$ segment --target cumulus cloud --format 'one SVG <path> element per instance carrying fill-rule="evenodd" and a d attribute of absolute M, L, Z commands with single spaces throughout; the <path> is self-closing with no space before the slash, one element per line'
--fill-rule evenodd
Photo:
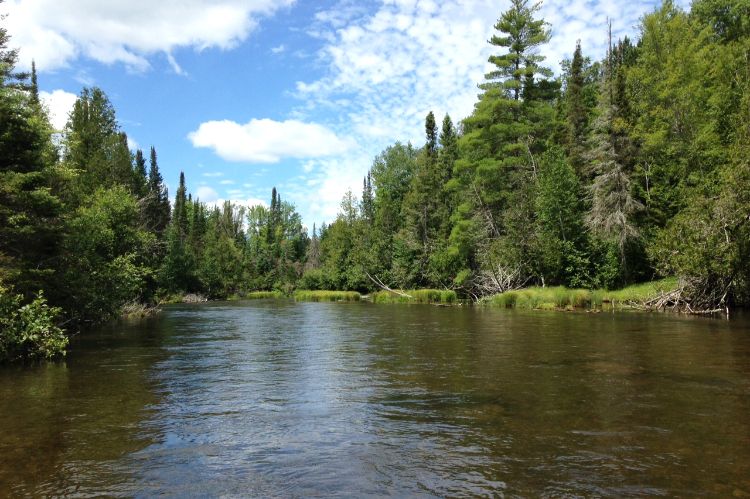
<path fill-rule="evenodd" d="M 49 113 L 50 121 L 54 129 L 58 131 L 62 130 L 67 122 L 70 113 L 77 99 L 78 95 L 58 89 L 51 92 L 41 91 L 39 93 L 40 99 L 46 107 Z"/>
<path fill-rule="evenodd" d="M 329 156 L 343 153 L 351 146 L 348 142 L 338 137 L 333 131 L 322 125 L 315 123 L 307 123 L 296 120 L 276 121 L 269 119 L 253 119 L 244 125 L 228 120 L 205 122 L 187 136 L 195 147 L 211 148 L 222 158 L 228 161 L 258 163 L 275 163 L 284 158 L 312 158 Z"/>
<path fill-rule="evenodd" d="M 216 201 L 219 199 L 219 195 L 216 190 L 208 186 L 200 186 L 195 193 L 195 197 L 202 201 L 206 203 L 211 203 Z"/>
<path fill-rule="evenodd" d="M 20 62 L 22 67 L 28 67 L 33 57 L 42 72 L 68 66 L 77 57 L 84 56 L 106 64 L 123 63 L 134 70 L 146 70 L 150 65 L 147 57 L 159 53 L 165 53 L 169 63 L 178 74 L 183 72 L 171 54 L 176 49 L 190 47 L 199 50 L 210 48 L 230 49 L 242 42 L 257 25 L 258 20 L 294 3 L 294 0 L 133 0 L 84 1 L 77 0 L 7 0 L 0 8 L 2 12 L 9 13 L 8 26 L 13 45 L 21 47 Z"/>

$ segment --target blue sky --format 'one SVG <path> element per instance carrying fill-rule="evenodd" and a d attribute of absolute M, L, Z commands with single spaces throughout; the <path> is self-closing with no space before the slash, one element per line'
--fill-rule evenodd
<path fill-rule="evenodd" d="M 210 204 L 228 199 L 244 204 L 268 203 L 272 186 L 277 186 L 283 198 L 296 204 L 307 225 L 334 219 L 341 198 L 349 187 L 359 196 L 362 180 L 375 155 L 396 140 L 422 145 L 424 116 L 432 109 L 440 120 L 447 111 L 456 122 L 470 113 L 492 49 L 486 42 L 500 13 L 508 7 L 508 1 L 473 0 L 446 2 L 427 0 L 338 1 L 252 0 L 5 0 L 0 8 L 13 45 L 20 46 L 20 67 L 28 67 L 32 58 L 36 59 L 40 88 L 55 123 L 60 127 L 82 86 L 99 85 L 111 99 L 133 147 L 156 147 L 162 172 L 173 196 L 180 170 L 185 172 L 189 190 Z M 541 51 L 555 71 L 564 57 L 569 57 L 578 38 L 587 56 L 601 57 L 606 41 L 606 18 L 612 18 L 614 36 L 636 35 L 638 19 L 659 4 L 659 0 L 598 1 L 546 0 L 539 14 L 552 25 L 553 41 Z"/>

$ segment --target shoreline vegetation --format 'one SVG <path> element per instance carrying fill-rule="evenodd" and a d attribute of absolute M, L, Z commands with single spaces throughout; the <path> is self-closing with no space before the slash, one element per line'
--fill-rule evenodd
<path fill-rule="evenodd" d="M 668 306 L 671 302 L 664 299 L 673 295 L 679 288 L 679 281 L 674 277 L 629 286 L 616 290 L 571 288 L 561 286 L 539 287 L 535 286 L 510 290 L 475 300 L 462 300 L 454 290 L 425 289 L 405 290 L 385 290 L 363 295 L 356 291 L 326 290 L 296 290 L 289 295 L 279 291 L 256 291 L 230 297 L 227 301 L 277 299 L 313 302 L 348 302 L 367 301 L 377 304 L 424 304 L 450 306 L 472 305 L 476 306 L 511 309 L 568 311 L 581 310 L 592 311 L 613 310 L 666 311 L 697 314 L 684 306 Z M 192 303 L 209 302 L 207 298 L 195 299 L 195 295 L 189 296 L 181 297 L 173 296 L 171 300 L 163 303 Z M 138 315 L 141 310 L 134 306 L 135 313 L 129 309 L 128 316 Z M 710 311 L 717 314 L 725 312 L 722 310 Z M 146 316 L 147 312 L 139 315 Z"/>

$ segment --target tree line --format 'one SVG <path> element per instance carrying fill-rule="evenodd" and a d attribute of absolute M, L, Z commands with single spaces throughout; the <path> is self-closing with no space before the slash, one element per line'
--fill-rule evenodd
<path fill-rule="evenodd" d="M 472 114 L 456 125 L 447 114 L 439 123 L 431 111 L 425 118 L 425 145 L 395 142 L 375 157 L 358 197 L 348 191 L 335 220 L 308 231 L 295 208 L 273 188 L 269 206 L 207 205 L 187 192 L 183 173 L 172 201 L 159 170 L 156 150 L 131 152 L 112 105 L 100 88 L 83 88 L 62 132 L 53 129 L 39 97 L 36 70 L 26 75 L 15 71 L 16 55 L 3 28 L 0 33 L 0 358 L 51 357 L 67 342 L 63 329 L 72 330 L 115 317 L 126 307 L 154 304 L 189 292 L 220 299 L 254 290 L 329 289 L 371 291 L 376 280 L 393 287 L 453 289 L 464 297 L 477 298 L 526 285 L 615 288 L 664 276 L 680 276 L 680 300 L 698 308 L 748 304 L 750 292 L 750 7 L 742 0 L 696 0 L 688 13 L 668 1 L 641 19 L 638 39 L 609 40 L 605 58 L 593 62 L 579 42 L 558 76 L 553 75 L 539 52 L 550 39 L 550 26 L 538 17 L 539 4 L 513 0 L 494 26 L 492 71 L 485 76 Z"/>

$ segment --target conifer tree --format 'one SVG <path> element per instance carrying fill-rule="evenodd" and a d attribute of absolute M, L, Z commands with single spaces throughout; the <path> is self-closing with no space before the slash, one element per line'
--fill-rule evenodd
<path fill-rule="evenodd" d="M 31 73 L 31 85 L 30 90 L 32 104 L 33 103 L 37 105 L 40 103 L 39 97 L 39 93 L 37 75 L 35 62 L 36 61 L 32 60 Z"/>
<path fill-rule="evenodd" d="M 185 177 L 184 172 L 180 171 L 179 186 L 177 190 L 172 218 L 180 238 L 183 242 L 185 240 L 188 234 L 187 200 L 186 192 Z"/>
<path fill-rule="evenodd" d="M 640 236 L 640 232 L 635 223 L 635 215 L 644 206 L 632 196 L 629 171 L 621 159 L 620 151 L 627 140 L 617 123 L 618 109 L 615 100 L 615 87 L 616 83 L 611 55 L 608 55 L 608 60 L 602 82 L 599 105 L 599 115 L 594 124 L 587 157 L 594 180 L 589 189 L 591 200 L 590 209 L 585 222 L 595 235 L 604 240 L 615 244 L 619 256 L 621 278 L 627 273 L 626 258 L 628 244 Z"/>
<path fill-rule="evenodd" d="M 570 162 L 576 172 L 580 175 L 583 169 L 587 134 L 587 124 L 588 118 L 584 100 L 584 93 L 585 77 L 583 71 L 584 62 L 580 41 L 577 41 L 570 69 L 566 90 L 568 137 L 568 154 Z"/>
<path fill-rule="evenodd" d="M 479 86 L 484 89 L 497 88 L 517 101 L 521 98 L 525 79 L 536 75 L 551 76 L 551 71 L 538 65 L 545 58 L 536 53 L 536 49 L 549 41 L 550 33 L 547 23 L 543 20 L 534 18 L 535 13 L 540 9 L 541 2 L 529 5 L 529 0 L 511 0 L 511 7 L 501 15 L 494 28 L 505 36 L 493 35 L 488 43 L 503 49 L 507 49 L 507 53 L 490 56 L 489 62 L 495 65 L 496 69 L 485 75 L 486 83 Z"/>
<path fill-rule="evenodd" d="M 369 170 L 363 181 L 363 190 L 361 202 L 361 210 L 362 216 L 370 225 L 374 220 L 374 199 L 371 181 L 371 172 Z"/>
<path fill-rule="evenodd" d="M 134 157 L 133 172 L 133 176 L 134 194 L 140 199 L 148 195 L 148 178 L 146 166 L 146 160 L 141 149 L 137 149 Z"/>
<path fill-rule="evenodd" d="M 148 183 L 148 193 L 146 201 L 144 205 L 144 218 L 148 229 L 159 236 L 163 235 L 170 221 L 170 208 L 167 187 L 164 185 L 162 176 L 159 170 L 157 159 L 157 154 L 155 149 L 152 145 L 150 153 L 150 165 Z"/>

